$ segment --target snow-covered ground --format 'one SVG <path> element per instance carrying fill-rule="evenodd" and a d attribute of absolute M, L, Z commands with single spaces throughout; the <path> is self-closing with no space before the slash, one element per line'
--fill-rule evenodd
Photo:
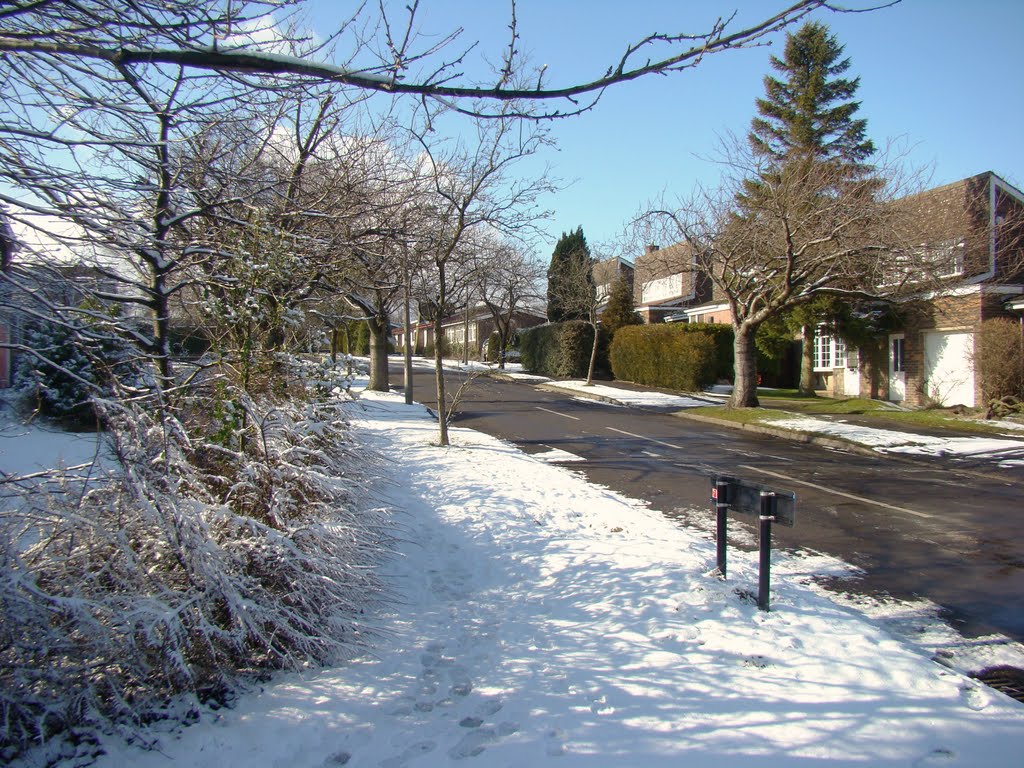
<path fill-rule="evenodd" d="M 929 456 L 958 456 L 992 460 L 1002 467 L 1024 466 L 1024 440 L 984 437 L 957 437 L 918 435 L 898 431 L 866 427 L 840 421 L 829 421 L 802 416 L 793 418 L 772 421 L 770 425 L 787 429 L 833 435 L 873 448 L 878 451 Z"/>
<path fill-rule="evenodd" d="M 337 766 L 635 766 L 787 767 L 794 766 L 1019 766 L 1024 749 L 1024 706 L 930 659 L 932 653 L 895 637 L 879 621 L 827 597 L 811 582 L 814 574 L 843 567 L 820 557 L 776 555 L 771 613 L 760 612 L 745 593 L 757 585 L 754 555 L 733 552 L 728 582 L 713 575 L 713 542 L 633 502 L 587 483 L 577 475 L 476 432 L 454 428 L 450 449 L 435 446 L 435 425 L 421 407 L 400 405 L 400 396 L 366 394 L 351 407 L 359 439 L 389 459 L 389 476 L 377 492 L 400 512 L 402 543 L 388 575 L 394 591 L 394 606 L 376 620 L 384 631 L 373 654 L 346 666 L 278 678 L 259 692 L 243 696 L 234 708 L 205 714 L 200 723 L 165 738 L 157 753 L 111 743 L 99 766 L 248 766 L 330 768 Z M 1020 648 L 994 640 L 977 643 L 976 663 L 1021 663 Z"/>
<path fill-rule="evenodd" d="M 0 472 L 9 475 L 25 476 L 56 468 L 66 469 L 90 464 L 96 459 L 99 446 L 95 433 L 69 433 L 58 428 L 40 424 L 26 424 L 0 411 Z"/>
<path fill-rule="evenodd" d="M 604 385 L 597 384 L 587 385 L 585 381 L 573 380 L 547 382 L 548 386 L 580 393 L 588 397 L 617 401 L 627 405 L 645 407 L 665 407 L 688 408 L 711 405 L 715 404 L 715 400 L 695 398 L 652 391 L 635 391 Z"/>

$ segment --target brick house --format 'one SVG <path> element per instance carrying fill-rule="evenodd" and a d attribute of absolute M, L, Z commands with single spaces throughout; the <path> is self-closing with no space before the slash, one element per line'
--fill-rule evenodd
<path fill-rule="evenodd" d="M 899 200 L 913 214 L 921 229 L 922 247 L 905 259 L 907 270 L 915 267 L 910 258 L 942 264 L 940 276 L 946 287 L 911 298 L 896 307 L 900 322 L 874 349 L 847 350 L 840 339 L 821 332 L 816 339 L 815 366 L 827 395 L 864 395 L 920 407 L 930 404 L 976 406 L 981 403 L 981 384 L 974 361 L 975 341 L 982 322 L 995 317 L 1012 317 L 1024 294 L 1024 194 L 993 173 L 987 172 Z"/>
<path fill-rule="evenodd" d="M 694 262 L 690 246 L 684 242 L 662 248 L 657 245 L 648 245 L 642 255 L 637 258 L 635 266 L 634 287 L 635 310 L 647 324 L 683 319 L 683 310 L 708 302 L 711 298 L 710 282 L 700 277 L 693 268 Z"/>
<path fill-rule="evenodd" d="M 470 311 L 468 322 L 464 313 L 447 317 L 442 321 L 442 333 L 448 344 L 453 348 L 461 349 L 468 339 L 471 359 L 485 350 L 487 340 L 496 329 L 495 321 L 489 310 L 481 305 Z M 432 321 L 414 323 L 412 330 L 413 350 L 422 355 L 426 349 L 434 346 L 434 327 Z M 518 310 L 513 313 L 512 324 L 514 329 L 524 329 L 547 323 L 546 315 L 527 310 Z M 405 344 L 406 331 L 405 327 L 395 327 L 393 334 L 396 348 L 403 349 Z"/>
<path fill-rule="evenodd" d="M 603 310 L 611 291 L 612 286 L 616 279 L 622 279 L 632 292 L 634 288 L 634 280 L 635 268 L 633 264 L 620 257 L 614 257 L 593 263 L 592 273 L 597 298 L 601 303 L 599 312 Z"/>
<path fill-rule="evenodd" d="M 866 396 L 921 407 L 929 404 L 977 406 L 981 401 L 981 383 L 974 364 L 975 339 L 983 321 L 997 317 L 1022 317 L 1024 302 L 1024 194 L 990 171 L 896 201 L 911 215 L 920 245 L 894 261 L 894 270 L 923 275 L 928 264 L 939 266 L 932 271 L 944 288 L 901 302 L 896 309 L 897 323 L 877 344 L 849 350 L 843 340 L 821 327 L 815 339 L 814 361 L 820 392 L 830 396 Z M 700 279 L 682 265 L 689 252 L 684 244 L 661 249 L 652 245 L 637 259 L 634 301 L 645 322 L 677 321 L 731 323 L 731 313 L 727 303 L 713 291 L 709 281 Z"/>

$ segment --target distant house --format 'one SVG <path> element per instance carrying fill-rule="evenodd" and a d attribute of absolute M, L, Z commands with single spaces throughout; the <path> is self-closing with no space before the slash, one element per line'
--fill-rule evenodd
<path fill-rule="evenodd" d="M 96 245 L 72 222 L 55 216 L 31 213 L 19 210 L 15 215 L 0 216 L 0 252 L 3 275 L 0 279 L 0 388 L 11 387 L 18 354 L 11 349 L 24 341 L 24 329 L 31 318 L 43 316 L 57 309 L 75 307 L 94 294 L 125 295 L 125 282 L 114 277 L 126 262 L 112 255 L 109 249 Z M 145 310 L 135 303 L 121 306 L 121 319 L 141 321 Z"/>
<path fill-rule="evenodd" d="M 638 257 L 635 264 L 634 285 L 634 297 L 635 309 L 646 324 L 684 319 L 684 310 L 708 302 L 711 298 L 710 282 L 699 275 L 694 268 L 694 259 L 689 245 L 682 243 L 661 248 L 657 245 L 648 245 L 644 253 Z"/>
<path fill-rule="evenodd" d="M 487 340 L 496 329 L 494 319 L 489 310 L 482 305 L 470 310 L 468 320 L 465 313 L 449 316 L 442 321 L 442 333 L 448 345 L 453 348 L 462 349 L 468 338 L 472 358 L 485 351 Z M 423 354 L 425 350 L 434 346 L 434 325 L 432 321 L 422 322 L 415 323 L 412 329 L 412 346 L 415 353 Z M 533 327 L 547 322 L 546 316 L 538 312 L 527 310 L 517 310 L 512 315 L 512 327 L 517 330 Z M 403 326 L 394 328 L 393 334 L 396 348 L 404 349 L 407 329 Z"/>
<path fill-rule="evenodd" d="M 611 291 L 612 286 L 616 279 L 622 279 L 633 293 L 635 268 L 633 264 L 620 257 L 614 257 L 593 263 L 592 274 L 597 298 L 600 303 L 599 312 L 603 310 Z"/>
<path fill-rule="evenodd" d="M 920 407 L 928 404 L 976 406 L 981 404 L 981 384 L 975 364 L 975 341 L 982 322 L 995 317 L 1011 317 L 1024 306 L 1024 194 L 993 173 L 987 172 L 896 201 L 911 210 L 923 233 L 921 247 L 899 259 L 900 268 L 912 271 L 926 260 L 942 264 L 943 289 L 914 297 L 897 308 L 901 320 L 877 349 L 846 350 L 841 340 L 823 332 L 816 339 L 815 366 L 829 394 L 846 396 L 862 394 Z"/>

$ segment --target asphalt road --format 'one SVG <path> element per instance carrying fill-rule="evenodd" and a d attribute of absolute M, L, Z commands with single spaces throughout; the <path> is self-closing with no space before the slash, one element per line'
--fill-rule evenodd
<path fill-rule="evenodd" d="M 864 576 L 831 584 L 833 588 L 862 594 L 928 598 L 942 608 L 946 619 L 969 637 L 997 632 L 1024 643 L 1024 484 L 1018 476 L 988 477 L 956 469 L 950 462 L 922 463 L 850 453 L 703 424 L 652 409 L 626 408 L 583 400 L 523 383 L 479 377 L 470 384 L 460 403 L 455 423 L 505 439 L 532 453 L 558 448 L 586 459 L 570 465 L 594 481 L 630 497 L 643 499 L 681 524 L 707 531 L 712 539 L 714 522 L 709 502 L 711 474 L 726 474 L 797 494 L 797 519 L 795 528 L 773 527 L 775 546 L 831 554 L 861 569 Z M 414 399 L 434 408 L 433 371 L 419 369 L 414 384 Z M 729 516 L 735 544 L 751 549 L 756 541 L 744 516 Z M 392 370 L 393 382 L 401 384 L 401 371 Z M 456 387 L 463 374 L 448 375 Z"/>

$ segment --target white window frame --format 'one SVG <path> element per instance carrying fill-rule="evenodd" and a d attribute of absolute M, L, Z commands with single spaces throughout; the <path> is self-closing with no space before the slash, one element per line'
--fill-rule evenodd
<path fill-rule="evenodd" d="M 814 359 L 813 366 L 815 371 L 832 371 L 832 349 L 831 336 L 819 329 L 814 338 Z"/>
<path fill-rule="evenodd" d="M 892 337 L 890 348 L 891 371 L 895 373 L 906 372 L 905 349 L 905 336 Z"/>
<path fill-rule="evenodd" d="M 830 372 L 836 369 L 847 367 L 848 353 L 845 341 L 841 338 L 830 333 L 825 326 L 819 326 L 814 338 L 814 372 Z"/>

